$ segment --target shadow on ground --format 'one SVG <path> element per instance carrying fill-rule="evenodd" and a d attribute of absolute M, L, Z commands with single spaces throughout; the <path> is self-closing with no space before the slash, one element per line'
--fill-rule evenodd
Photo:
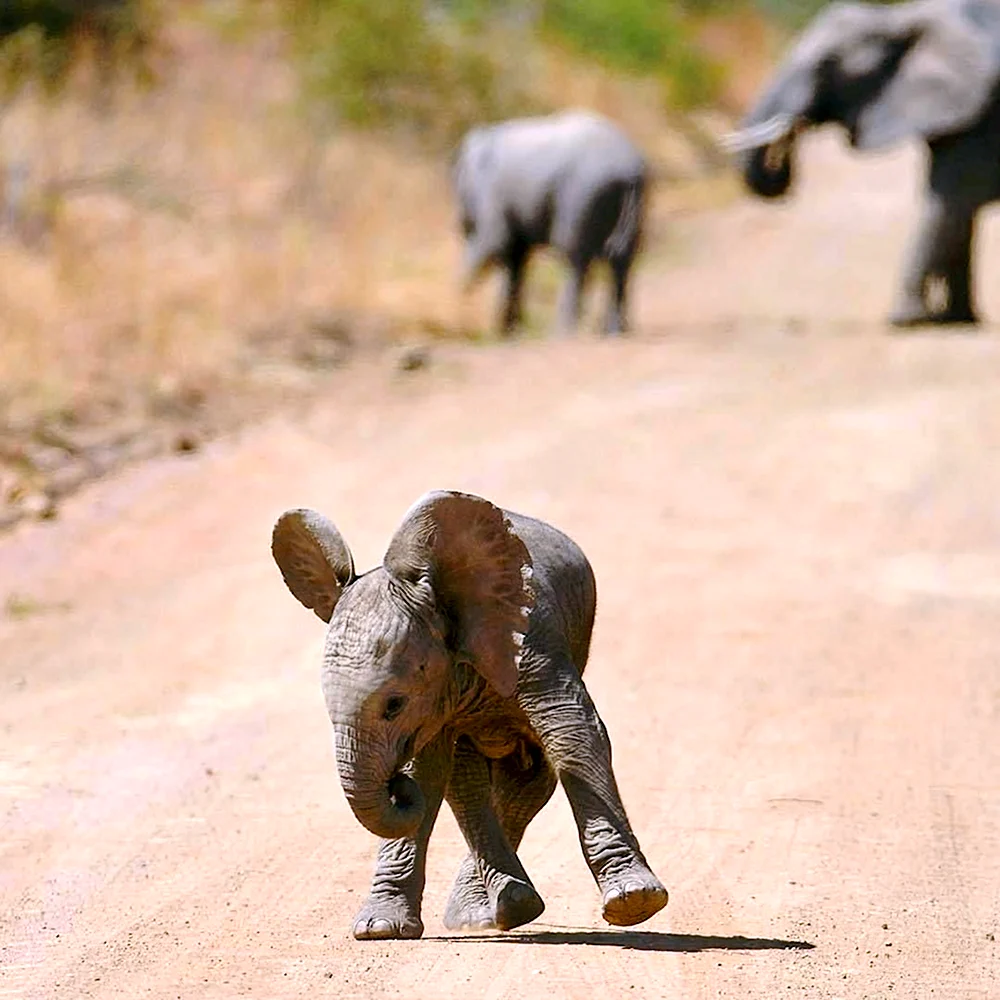
<path fill-rule="evenodd" d="M 812 942 L 739 936 L 689 935 L 650 931 L 636 932 L 621 931 L 554 930 L 522 933 L 484 933 L 434 937 L 436 941 L 451 942 L 480 941 L 502 943 L 556 945 L 589 945 L 646 951 L 691 953 L 715 950 L 732 951 L 777 950 L 809 950 L 815 947 Z"/>

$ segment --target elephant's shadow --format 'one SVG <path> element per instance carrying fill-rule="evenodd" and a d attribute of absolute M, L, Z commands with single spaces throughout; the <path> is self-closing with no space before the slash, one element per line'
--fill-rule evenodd
<path fill-rule="evenodd" d="M 747 937 L 740 935 L 728 936 L 672 933 L 652 931 L 613 931 L 560 928 L 519 933 L 480 933 L 434 936 L 433 940 L 448 942 L 482 941 L 486 943 L 560 945 L 584 945 L 610 947 L 643 951 L 691 953 L 710 951 L 810 950 L 816 946 L 811 942 L 784 939 Z"/>

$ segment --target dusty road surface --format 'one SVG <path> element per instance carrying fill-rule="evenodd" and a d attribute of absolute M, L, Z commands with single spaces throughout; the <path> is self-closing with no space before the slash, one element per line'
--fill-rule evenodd
<path fill-rule="evenodd" d="M 1000 341 L 991 327 L 978 335 L 889 336 L 882 327 L 911 213 L 915 157 L 853 161 L 826 138 L 807 147 L 800 196 L 785 208 L 743 202 L 678 222 L 666 252 L 653 251 L 638 281 L 638 336 L 620 344 L 581 340 L 439 351 L 430 369 L 405 375 L 361 363 L 331 380 L 329 398 L 305 415 L 280 417 L 194 456 L 141 465 L 78 496 L 54 524 L 25 526 L 0 542 L 0 810 L 0 995 L 27 998 L 89 997 L 728 998 L 1000 997 L 1000 903 Z M 607 928 L 561 791 L 529 829 L 520 855 L 548 905 L 540 921 L 512 934 L 449 935 L 439 918 L 463 846 L 446 809 L 431 844 L 423 941 L 355 943 L 348 929 L 366 890 L 376 843 L 352 818 L 338 786 L 318 678 L 322 625 L 287 595 L 267 549 L 272 520 L 286 506 L 313 504 L 333 516 L 365 568 L 375 562 L 408 503 L 435 487 L 462 488 L 558 524 L 582 543 L 597 571 L 600 609 L 587 681 L 611 734 L 621 792 L 648 859 L 672 893 L 668 907 L 642 927 Z M 985 311 L 1000 320 L 1000 282 L 983 281 Z M 985 253 L 996 275 L 1000 251 L 990 226 Z"/>

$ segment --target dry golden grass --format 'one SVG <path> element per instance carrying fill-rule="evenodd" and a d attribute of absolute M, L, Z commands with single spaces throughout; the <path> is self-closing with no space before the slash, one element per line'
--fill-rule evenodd
<path fill-rule="evenodd" d="M 274 38 L 230 44 L 201 25 L 182 25 L 173 34 L 177 60 L 171 79 L 157 93 L 126 93 L 104 118 L 74 97 L 46 107 L 24 98 L 4 121 L 0 139 L 8 160 L 25 155 L 32 168 L 28 196 L 19 220 L 22 240 L 7 234 L 0 245 L 0 381 L 8 405 L 23 411 L 60 404 L 109 382 L 137 388 L 164 378 L 196 379 L 237 367 L 244 338 L 255 330 L 290 328 L 319 313 L 346 311 L 395 319 L 454 317 L 454 295 L 442 276 L 454 273 L 451 217 L 444 167 L 370 139 L 346 136 L 325 141 L 309 134 L 298 115 L 292 77 Z"/>
<path fill-rule="evenodd" d="M 239 36 L 187 14 L 170 28 L 174 62 L 160 89 L 119 93 L 115 106 L 102 115 L 77 94 L 48 105 L 24 97 L 0 123 L 0 162 L 25 155 L 31 166 L 29 194 L 20 223 L 23 240 L 0 234 L 0 424 L 28 424 L 39 414 L 84 407 L 96 398 L 139 410 L 160 393 L 188 389 L 204 394 L 253 380 L 253 352 L 262 342 L 274 346 L 315 321 L 343 316 L 355 339 L 473 335 L 490 323 L 489 292 L 463 301 L 457 287 L 459 244 L 449 193 L 446 162 L 379 139 L 343 133 L 327 137 L 311 133 L 300 113 L 294 79 L 279 33 L 263 28 Z M 618 117 L 669 174 L 695 176 L 704 168 L 704 142 L 668 125 L 653 86 L 617 80 L 556 51 L 538 52 L 535 67 L 540 98 L 553 106 L 588 105 Z"/>

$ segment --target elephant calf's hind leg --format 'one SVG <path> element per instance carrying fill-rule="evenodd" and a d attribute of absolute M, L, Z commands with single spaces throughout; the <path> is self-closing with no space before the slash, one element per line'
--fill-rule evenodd
<path fill-rule="evenodd" d="M 512 850 L 516 851 L 528 824 L 551 797 L 557 783 L 556 777 L 539 747 L 533 746 L 502 759 L 489 763 L 493 807 Z M 469 852 L 458 871 L 446 908 L 444 924 L 450 929 L 482 929 L 498 927 L 497 920 L 474 854 Z"/>
<path fill-rule="evenodd" d="M 448 800 L 470 849 L 470 857 L 464 861 L 446 909 L 445 924 L 450 929 L 493 926 L 508 931 L 534 919 L 544 911 L 544 904 L 528 878 L 495 811 L 492 799 L 489 762 L 466 739 L 456 745 L 454 765 L 447 793 Z M 473 869 L 478 876 L 478 882 L 473 876 Z"/>

